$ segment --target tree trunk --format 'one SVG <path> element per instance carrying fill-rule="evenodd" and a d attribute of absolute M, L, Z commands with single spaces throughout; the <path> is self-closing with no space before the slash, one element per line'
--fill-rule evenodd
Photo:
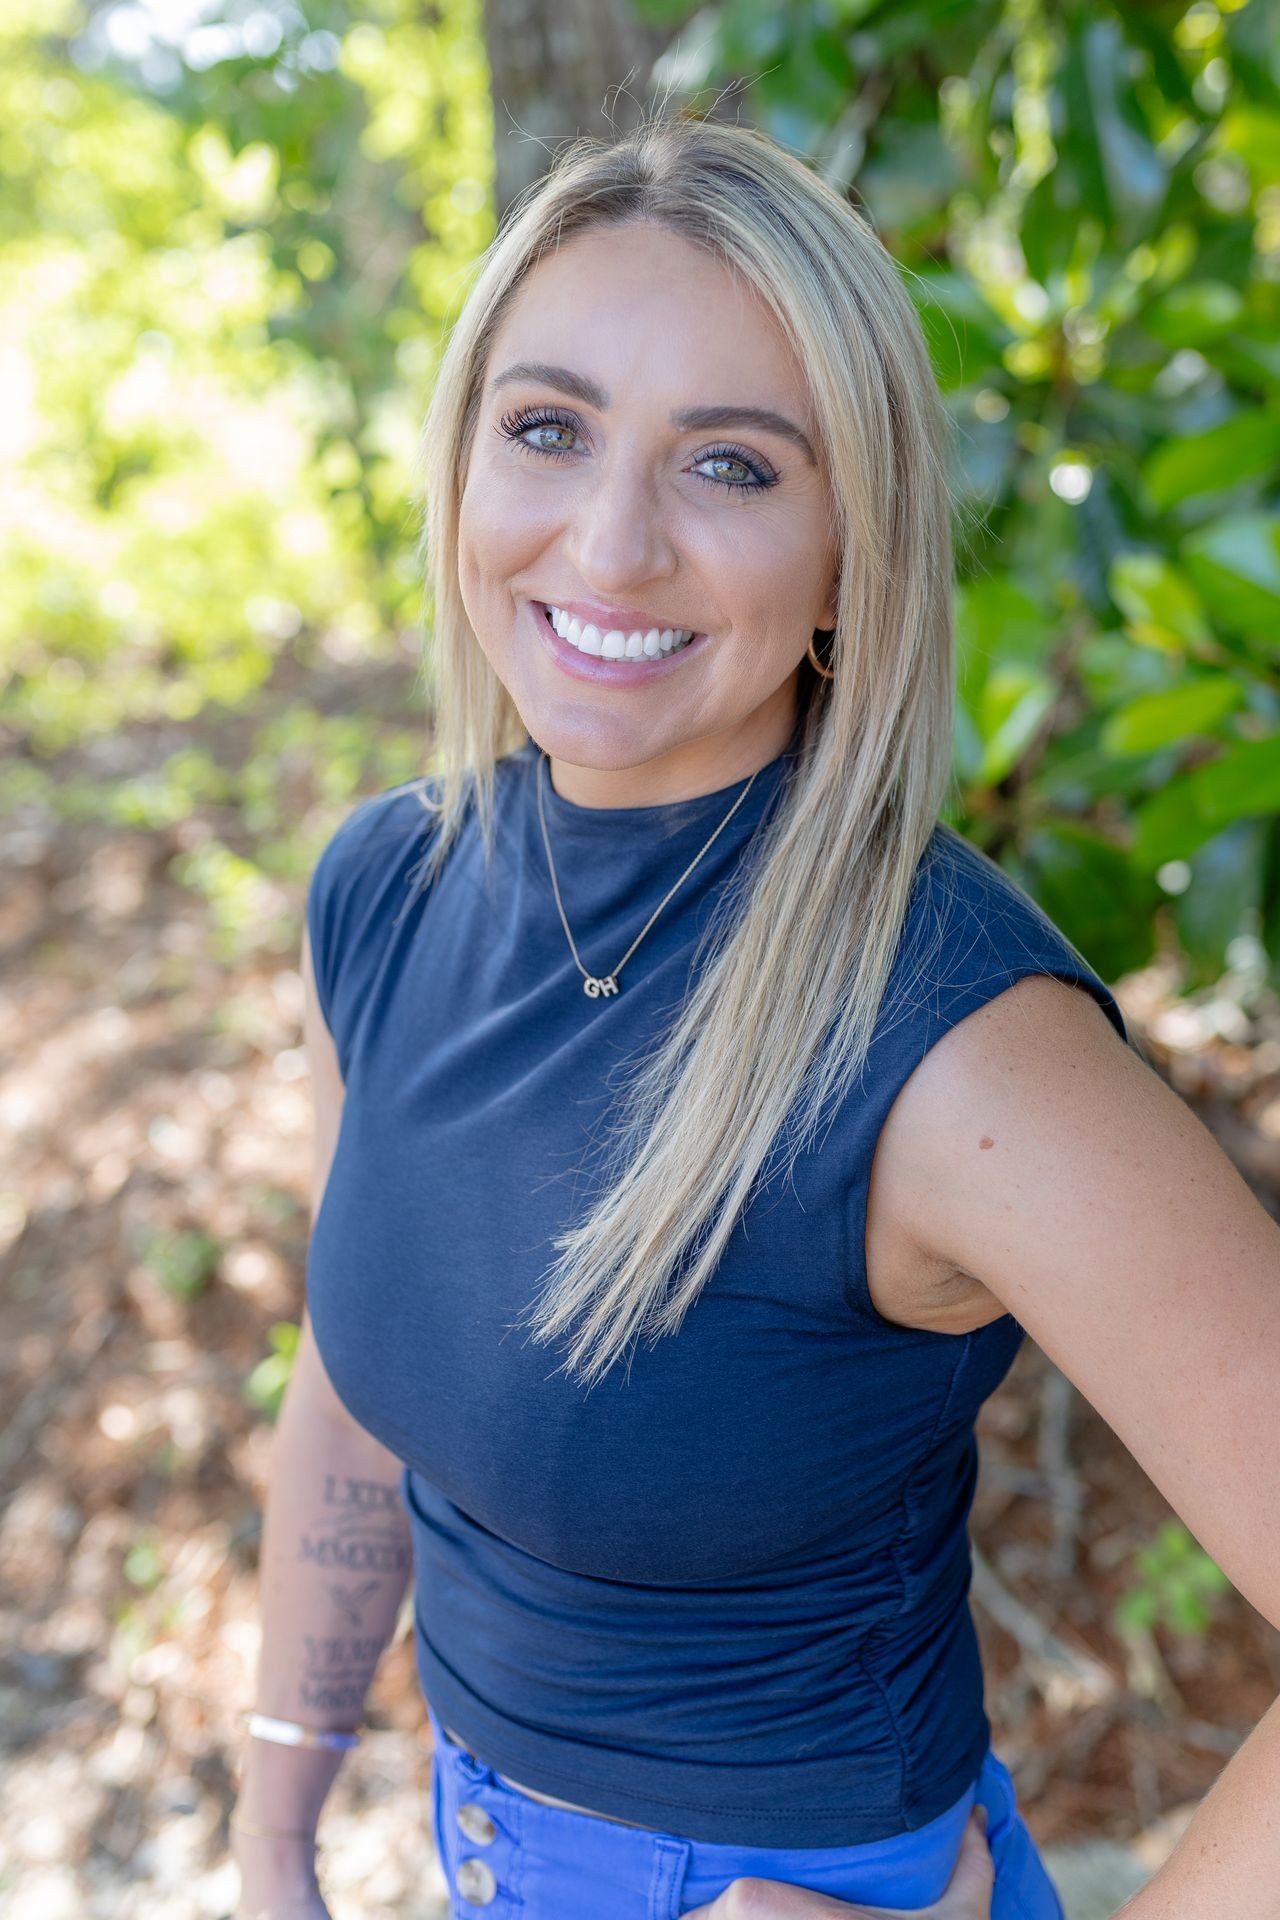
<path fill-rule="evenodd" d="M 484 21 L 494 106 L 496 163 L 495 206 L 499 222 L 514 199 L 547 170 L 557 145 L 581 133 L 605 139 L 634 125 L 642 108 L 648 105 L 652 66 L 670 38 L 671 29 L 637 21 L 628 0 L 484 0 Z"/>

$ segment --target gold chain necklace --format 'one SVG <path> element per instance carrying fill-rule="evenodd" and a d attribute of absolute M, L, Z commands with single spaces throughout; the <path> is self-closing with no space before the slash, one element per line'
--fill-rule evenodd
<path fill-rule="evenodd" d="M 620 991 L 618 975 L 676 891 L 709 849 L 746 797 L 758 773 L 753 773 L 723 819 L 666 894 L 612 972 L 603 976 L 592 975 L 582 963 L 564 912 L 546 825 L 541 768 L 542 761 L 548 763 L 547 779 L 550 780 L 549 757 L 541 748 L 539 766 L 535 769 L 539 817 L 555 899 L 574 960 L 583 976 L 583 991 L 589 998 L 612 997 Z"/>

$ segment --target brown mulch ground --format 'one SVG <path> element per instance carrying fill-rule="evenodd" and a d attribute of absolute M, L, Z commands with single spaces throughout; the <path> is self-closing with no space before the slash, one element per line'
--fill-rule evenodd
<path fill-rule="evenodd" d="M 0 828 L 0 1050 L 0 1768 L 0 1900 L 14 1920 L 89 1915 L 228 1915 L 236 1894 L 225 1842 L 239 1753 L 238 1709 L 250 1702 L 257 1637 L 255 1553 L 273 1429 L 244 1398 L 244 1381 L 268 1351 L 267 1328 L 301 1314 L 310 1138 L 299 976 L 291 962 L 230 968 L 210 955 L 203 905 L 168 870 L 190 829 L 146 834 L 25 817 Z M 1225 1595 L 1205 1636 L 1122 1638 L 1110 1610 L 1131 1579 L 1130 1553 L 1153 1537 L 1169 1509 L 1104 1423 L 1029 1342 L 980 1421 L 984 1470 L 974 1513 L 975 1599 L 997 1747 L 1013 1771 L 1028 1822 L 1041 1844 L 1128 1838 L 1197 1802 L 1280 1689 L 1280 1637 L 1238 1594 Z M 442 1911 L 425 1818 L 425 1720 L 404 1621 L 370 1697 L 375 1734 L 346 1766 L 325 1812 L 323 1859 L 335 1914 L 426 1920 Z M 1175 1003 L 1171 973 L 1155 967 L 1121 984 L 1120 996 L 1152 1059 L 1212 1129 L 1270 1211 L 1280 1218 L 1280 1012 L 1224 1038 Z M 215 1239 L 207 1284 L 190 1299 L 165 1283 L 154 1237 L 196 1231 Z"/>

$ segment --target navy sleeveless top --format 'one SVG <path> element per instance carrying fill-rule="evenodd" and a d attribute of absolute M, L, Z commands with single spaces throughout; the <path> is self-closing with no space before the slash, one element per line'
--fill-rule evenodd
<path fill-rule="evenodd" d="M 538 1792 L 688 1838 L 750 1846 L 842 1847 L 918 1829 L 953 1805 L 978 1774 L 991 1737 L 969 1596 L 968 1518 L 977 1472 L 975 1414 L 1009 1370 L 1025 1331 L 1009 1313 L 965 1335 L 906 1328 L 881 1316 L 869 1296 L 864 1251 L 868 1180 L 876 1139 L 897 1093 L 926 1052 L 952 1025 L 1022 976 L 1044 972 L 1085 986 L 1128 1042 L 1119 1004 L 1062 933 L 995 863 L 939 820 L 920 864 L 885 1006 L 861 1085 L 792 1170 L 761 1186 L 683 1325 L 585 1389 L 563 1372 L 564 1344 L 535 1344 L 524 1321 L 561 1231 L 591 1195 L 579 1168 L 627 1057 L 653 1040 L 689 987 L 699 935 L 796 763 L 793 735 L 627 963 L 616 998 L 587 998 L 551 890 L 533 783 L 540 779 L 565 912 L 586 967 L 610 970 L 746 782 L 673 804 L 597 809 L 558 796 L 532 740 L 496 765 L 497 841 L 487 878 L 474 813 L 429 886 L 417 872 L 433 826 L 412 781 L 360 802 L 320 853 L 306 905 L 318 994 L 347 1085 L 339 1138 L 307 1256 L 307 1305 L 324 1365 L 350 1414 L 404 1463 L 400 1484 L 413 1538 L 416 1658 L 423 1691 L 442 1721 L 492 1767 Z"/>

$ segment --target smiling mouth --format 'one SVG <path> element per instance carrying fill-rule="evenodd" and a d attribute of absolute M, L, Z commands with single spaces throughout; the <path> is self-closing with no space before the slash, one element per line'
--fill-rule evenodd
<path fill-rule="evenodd" d="M 604 630 L 545 603 L 537 603 L 543 617 L 562 640 L 586 655 L 611 659 L 650 659 L 681 651 L 700 636 L 693 630 L 654 627 L 645 632 L 636 631 L 625 633 L 618 629 Z"/>

